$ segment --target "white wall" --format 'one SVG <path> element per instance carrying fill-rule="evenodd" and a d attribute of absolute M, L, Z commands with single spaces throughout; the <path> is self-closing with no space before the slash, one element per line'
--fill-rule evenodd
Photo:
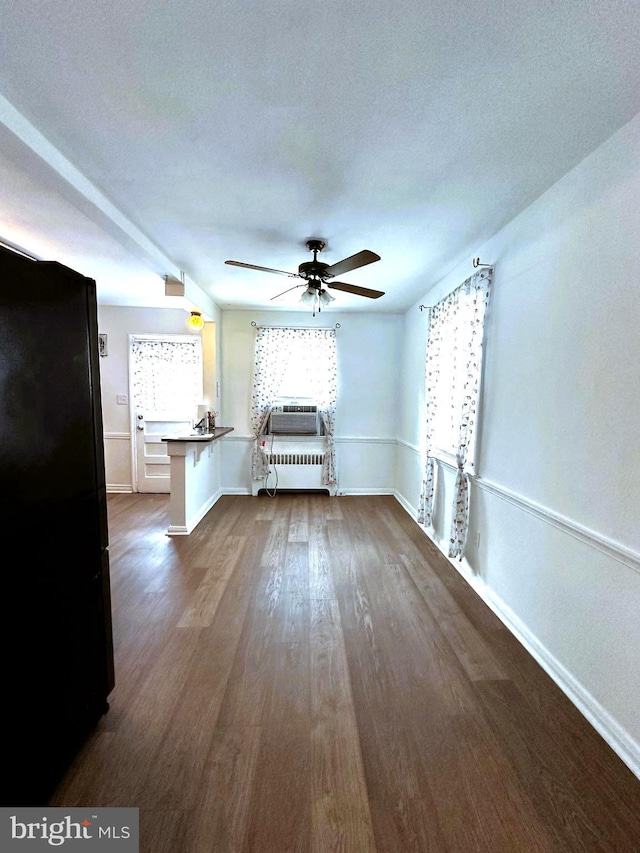
<path fill-rule="evenodd" d="M 337 335 L 338 382 L 339 391 L 336 420 L 336 451 L 338 467 L 339 491 L 346 493 L 376 493 L 393 491 L 397 427 L 397 402 L 401 377 L 398 371 L 401 353 L 402 316 L 394 315 L 328 310 L 314 319 L 310 312 L 238 311 L 222 311 L 221 329 L 223 406 L 220 423 L 234 427 L 234 432 L 225 441 L 223 469 L 223 490 L 247 493 L 251 491 L 250 450 L 251 441 L 250 412 L 256 332 L 252 320 L 258 325 L 332 327 L 340 323 Z"/>
<path fill-rule="evenodd" d="M 100 333 L 106 333 L 108 337 L 108 356 L 100 359 L 100 367 L 107 489 L 111 492 L 130 492 L 132 488 L 132 451 L 130 435 L 130 405 L 117 405 L 117 395 L 129 395 L 128 357 L 129 349 L 129 334 L 188 334 L 186 324 L 187 315 L 183 309 L 164 309 L 98 306 L 98 324 Z M 205 393 L 215 394 L 215 375 L 216 365 L 219 360 L 219 347 L 215 333 L 210 331 L 210 327 L 217 326 L 218 315 L 214 312 L 212 322 L 207 324 L 203 339 L 203 357 L 205 361 Z"/>
<path fill-rule="evenodd" d="M 634 770 L 640 772 L 640 483 L 637 444 L 640 397 L 637 366 L 640 362 L 640 304 L 637 280 L 640 261 L 640 119 L 639 115 L 473 254 L 496 265 L 491 305 L 487 320 L 487 342 L 477 480 L 473 484 L 468 560 L 471 581 L 512 626 Z M 413 512 L 417 505 L 422 462 L 421 437 L 415 430 L 422 416 L 422 383 L 426 319 L 416 305 L 404 318 L 403 376 L 412 378 L 402 386 L 397 485 L 400 500 Z M 439 467 L 442 499 L 436 503 L 435 536 L 448 539 L 452 471 Z M 431 305 L 474 272 L 470 264 L 457 268 L 419 301 Z"/>

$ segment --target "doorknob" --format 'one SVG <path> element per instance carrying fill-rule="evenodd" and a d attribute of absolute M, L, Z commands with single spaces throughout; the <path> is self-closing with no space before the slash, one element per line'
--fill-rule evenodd
<path fill-rule="evenodd" d="M 144 419 L 144 415 L 142 414 L 138 414 L 137 417 L 139 420 L 143 420 Z"/>
<path fill-rule="evenodd" d="M 139 431 L 143 431 L 144 429 L 144 427 L 140 425 L 137 425 L 137 430 Z"/>

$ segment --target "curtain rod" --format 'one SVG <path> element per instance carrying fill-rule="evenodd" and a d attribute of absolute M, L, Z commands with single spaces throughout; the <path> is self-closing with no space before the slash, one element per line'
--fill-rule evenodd
<path fill-rule="evenodd" d="M 251 321 L 251 326 L 260 329 L 269 328 L 284 329 L 288 329 L 308 331 L 323 330 L 323 331 L 334 330 L 341 328 L 341 323 L 336 323 L 334 327 L 303 327 L 281 326 L 258 326 L 255 321 Z"/>
<path fill-rule="evenodd" d="M 478 270 L 484 268 L 494 269 L 494 264 L 481 263 L 479 256 L 472 259 L 472 265 L 474 269 Z M 424 310 L 429 310 L 433 306 L 428 306 L 421 304 L 418 307 L 421 312 Z M 465 284 L 469 279 L 462 283 Z"/>

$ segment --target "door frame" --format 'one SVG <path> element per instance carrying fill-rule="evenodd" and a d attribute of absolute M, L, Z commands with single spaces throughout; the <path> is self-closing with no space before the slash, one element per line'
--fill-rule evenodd
<path fill-rule="evenodd" d="M 203 391 L 204 391 L 204 358 L 202 337 L 191 334 L 181 334 L 169 333 L 163 334 L 141 333 L 131 333 L 128 337 L 127 364 L 129 396 L 130 434 L 132 489 L 134 493 L 138 493 L 138 470 L 136 429 L 137 431 L 137 408 L 134 396 L 134 386 L 131 365 L 132 343 L 137 340 L 176 341 L 192 340 L 196 337 L 200 338 Z"/>

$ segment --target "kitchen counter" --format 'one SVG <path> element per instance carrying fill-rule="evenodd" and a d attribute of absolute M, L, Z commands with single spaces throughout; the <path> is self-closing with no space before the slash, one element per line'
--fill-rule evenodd
<path fill-rule="evenodd" d="M 220 451 L 218 441 L 233 431 L 234 427 L 216 427 L 215 432 L 204 434 L 195 433 L 167 435 L 161 438 L 167 443 L 167 452 L 170 458 L 170 525 L 166 535 L 189 535 L 220 496 L 219 475 L 219 457 Z"/>
<path fill-rule="evenodd" d="M 214 433 L 207 433 L 203 434 L 199 433 L 190 433 L 182 435 L 169 435 L 161 437 L 163 441 L 172 442 L 209 442 L 214 441 L 233 431 L 234 427 L 216 427 Z"/>

